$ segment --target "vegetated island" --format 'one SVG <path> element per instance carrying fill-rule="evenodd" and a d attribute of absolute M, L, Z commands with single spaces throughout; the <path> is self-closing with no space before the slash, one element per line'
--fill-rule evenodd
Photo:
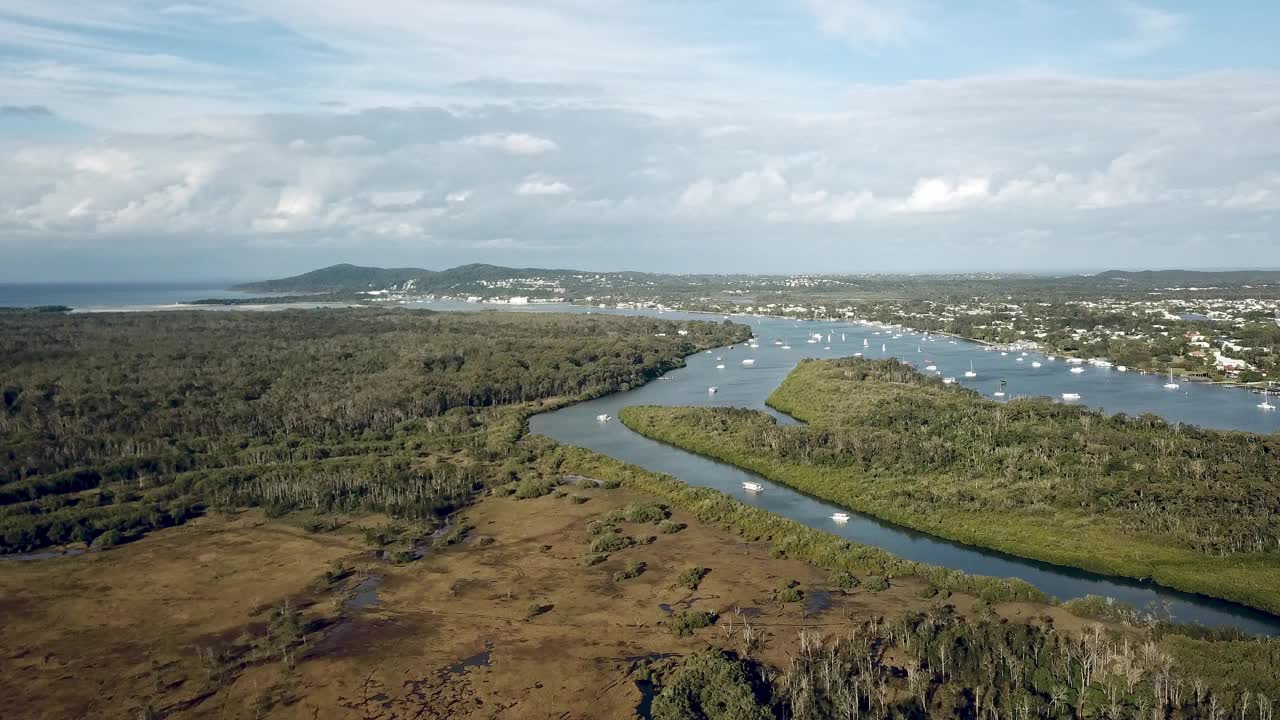
<path fill-rule="evenodd" d="M 899 360 L 845 359 L 801 362 L 768 400 L 768 404 L 808 424 L 785 427 L 763 412 L 728 408 L 629 407 L 619 417 L 630 428 L 649 437 L 743 467 L 810 494 L 880 518 L 946 538 L 1056 564 L 1153 581 L 1169 587 L 1227 599 L 1280 614 L 1280 437 L 1169 424 L 1156 416 L 1127 417 L 1039 398 L 999 402 L 921 374 Z"/>
<path fill-rule="evenodd" d="M 84 315 L 5 313 L 0 321 L 0 534 L 7 554 L 44 550 L 50 557 L 0 561 L 0 688 L 10 713 L 23 717 L 418 717 L 645 717 L 676 719 L 961 716 L 1132 717 L 1267 716 L 1280 696 L 1280 641 L 1171 625 L 1095 597 L 1052 607 L 1024 581 L 978 577 L 907 561 L 743 504 L 727 495 L 525 433 L 527 415 L 644 382 L 682 363 L 684 354 L 746 338 L 750 329 L 732 324 L 610 317 L 329 309 L 260 314 L 179 312 Z"/>

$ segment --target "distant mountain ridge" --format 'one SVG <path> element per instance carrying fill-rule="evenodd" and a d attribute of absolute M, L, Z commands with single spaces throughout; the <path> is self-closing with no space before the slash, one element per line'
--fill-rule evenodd
<path fill-rule="evenodd" d="M 352 293 L 405 287 L 408 282 L 418 292 L 448 294 L 480 294 L 499 288 L 518 294 L 536 293 L 547 288 L 536 283 L 513 286 L 503 282 L 517 279 L 545 281 L 568 291 L 570 295 L 625 287 L 636 288 L 661 284 L 669 290 L 676 287 L 693 290 L 705 286 L 707 281 L 731 278 L 782 278 L 808 274 L 744 275 L 678 275 L 629 271 L 600 272 L 549 268 L 517 268 L 475 263 L 438 271 L 420 268 L 381 268 L 343 263 L 322 268 L 295 276 L 236 285 L 233 289 L 248 292 L 302 294 L 325 293 Z M 1236 286 L 1254 284 L 1280 284 L 1280 270 L 1197 271 L 1191 270 L 1111 270 L 1095 274 L 1037 278 L 1020 273 L 992 274 L 1025 283 L 1029 280 L 1072 289 L 1113 289 L 1120 285 L 1135 288 Z M 860 278 L 860 282 L 895 281 L 912 283 L 944 278 L 965 278 L 965 274 L 948 275 L 832 274 L 832 278 Z"/>
<path fill-rule="evenodd" d="M 576 274 L 578 271 L 530 268 L 512 268 L 483 264 L 470 264 L 439 271 L 417 268 L 379 268 L 342 263 L 290 277 L 240 284 L 231 289 L 249 292 L 279 292 L 302 293 L 353 292 L 403 286 L 412 280 L 415 288 L 424 291 L 442 290 L 483 282 L 493 282 L 516 277 L 546 277 L 555 278 Z"/>
<path fill-rule="evenodd" d="M 1280 270 L 1197 271 L 1193 270 L 1178 270 L 1153 270 L 1133 271 L 1113 270 L 1100 273 L 1094 276 L 1101 279 L 1138 281 L 1147 284 L 1164 284 L 1183 285 L 1187 284 L 1206 285 L 1252 283 L 1280 283 Z"/>

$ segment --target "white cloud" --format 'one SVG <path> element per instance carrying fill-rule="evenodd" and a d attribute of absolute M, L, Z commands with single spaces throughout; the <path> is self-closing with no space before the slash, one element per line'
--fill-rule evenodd
<path fill-rule="evenodd" d="M 921 179 L 916 182 L 910 195 L 900 208 L 907 212 L 929 212 L 958 209 L 983 204 L 991 199 L 989 178 L 981 177 L 968 178 L 952 181 L 947 179 L 934 177 Z"/>
<path fill-rule="evenodd" d="M 504 134 L 490 134 L 471 136 L 464 139 L 462 144 L 478 147 L 499 149 L 514 155 L 537 155 L 553 151 L 558 149 L 558 144 L 548 139 L 522 133 L 508 133 Z"/>
<path fill-rule="evenodd" d="M 1221 236 L 1224 252 L 1279 260 L 1274 214 L 1280 201 L 1280 128 L 1263 120 L 1280 102 L 1280 82 L 1273 75 L 1236 73 L 1149 82 L 1033 74 L 849 88 L 841 112 L 817 113 L 730 110 L 676 115 L 562 104 L 447 106 L 210 118 L 199 133 L 104 133 L 42 138 L 0 138 L 0 252 L 107 248 L 151 241 L 179 246 L 196 238 L 211 248 L 353 248 L 350 256 L 370 262 L 388 248 L 453 248 L 465 262 L 464 250 L 504 249 L 484 241 L 519 235 L 510 256 L 528 262 L 619 267 L 671 257 L 696 269 L 725 262 L 737 269 L 836 269 L 823 253 L 899 266 L 925 256 L 934 264 L 972 257 L 956 248 L 969 241 L 1008 251 L 1001 262 L 1035 261 L 1065 246 L 1140 263 L 1152 247 Z M 557 151 L 515 156 L 499 144 L 484 153 L 460 138 L 506 138 L 511 127 L 532 138 L 557 137 Z M 640 240 L 670 244 L 655 254 L 627 256 Z"/>
<path fill-rule="evenodd" d="M 815 17 L 822 32 L 842 39 L 856 45 L 878 46 L 899 44 L 922 34 L 924 26 L 918 15 L 914 0 L 802 0 Z"/>
<path fill-rule="evenodd" d="M 545 177 L 530 177 L 516 187 L 515 194 L 526 196 L 549 196 L 562 195 L 572 192 L 572 188 L 567 184 L 557 179 Z"/>
<path fill-rule="evenodd" d="M 1120 11 L 1132 24 L 1131 32 L 1127 37 L 1107 44 L 1104 48 L 1108 54 L 1120 58 L 1137 58 L 1176 45 L 1182 41 L 1189 26 L 1189 19 L 1184 15 L 1133 2 L 1121 2 L 1118 7 Z"/>

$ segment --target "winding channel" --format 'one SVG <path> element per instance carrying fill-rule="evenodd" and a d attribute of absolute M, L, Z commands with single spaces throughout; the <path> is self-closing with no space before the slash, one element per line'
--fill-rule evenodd
<path fill-rule="evenodd" d="M 641 387 L 532 417 L 529 429 L 567 444 L 583 447 L 656 472 L 667 473 L 693 485 L 711 487 L 779 515 L 859 543 L 876 546 L 907 559 L 976 574 L 1024 579 L 1050 596 L 1064 600 L 1091 594 L 1113 598 L 1142 609 L 1152 604 L 1169 607 L 1175 620 L 1213 627 L 1229 626 L 1254 634 L 1280 635 L 1280 617 L 1234 603 L 1170 589 L 1147 582 L 1103 575 L 1027 559 L 939 538 L 854 512 L 846 524 L 833 523 L 831 513 L 847 509 L 822 501 L 739 468 L 645 438 L 615 421 L 599 423 L 597 415 L 616 416 L 621 408 L 634 405 L 735 406 L 767 411 L 784 422 L 796 422 L 766 407 L 764 401 L 802 357 L 839 357 L 861 352 L 872 358 L 899 357 L 922 367 L 928 359 L 945 375 L 958 377 L 961 383 L 990 396 L 1005 378 L 1009 396 L 1079 394 L 1080 402 L 1112 412 L 1155 413 L 1171 421 L 1264 433 L 1280 431 L 1280 414 L 1257 409 L 1261 397 L 1243 390 L 1186 382 L 1177 390 L 1163 389 L 1164 378 L 1089 367 L 1084 373 L 1072 374 L 1060 359 L 1050 362 L 1044 355 L 989 352 L 970 342 L 939 337 L 927 341 L 909 334 L 895 339 L 892 333 L 862 324 L 736 316 L 735 321 L 751 323 L 761 341 L 758 350 L 739 345 L 689 357 L 686 366 Z M 652 315 L 670 319 L 706 320 L 710 316 L 668 312 L 592 310 L 578 307 L 550 306 L 538 310 Z M 760 482 L 766 489 L 757 495 L 742 490 L 743 481 Z M 963 379 L 971 361 L 978 377 Z M 820 342 L 807 343 L 812 333 L 822 333 Z M 781 350 L 774 339 L 790 344 L 791 350 Z M 742 358 L 755 358 L 753 366 L 741 366 Z"/>

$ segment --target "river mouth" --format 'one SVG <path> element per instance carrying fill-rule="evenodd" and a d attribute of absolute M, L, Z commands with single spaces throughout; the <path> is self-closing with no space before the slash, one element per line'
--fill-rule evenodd
<path fill-rule="evenodd" d="M 1027 362 L 979 350 L 969 342 L 873 336 L 869 326 L 827 322 L 797 322 L 773 318 L 738 318 L 750 321 L 761 341 L 757 350 L 743 346 L 690 356 L 685 367 L 666 373 L 665 380 L 530 418 L 530 430 L 566 444 L 583 447 L 651 471 L 669 474 L 689 484 L 714 488 L 773 513 L 861 544 L 879 547 L 904 558 L 973 574 L 1024 579 L 1052 598 L 1065 600 L 1091 595 L 1109 597 L 1176 622 L 1235 628 L 1250 634 L 1280 635 L 1280 617 L 1235 603 L 1161 587 L 1152 583 L 1093 573 L 954 542 L 898 526 L 827 503 L 735 467 L 639 436 L 620 423 L 599 424 L 595 416 L 606 413 L 616 417 L 620 408 L 637 405 L 742 407 L 764 411 L 789 424 L 797 421 L 765 406 L 765 400 L 802 357 L 839 357 L 861 352 L 870 357 L 895 357 L 919 364 L 925 358 L 957 375 L 973 359 L 980 381 L 961 383 L 983 392 L 983 384 L 998 384 L 1001 375 L 990 368 L 1002 362 L 1010 365 L 1006 374 L 1029 371 Z M 1087 404 L 1095 404 L 1109 387 L 1120 387 L 1119 405 L 1108 410 L 1153 411 L 1175 421 L 1189 396 L 1159 392 L 1159 382 L 1133 374 L 1104 375 L 1101 370 L 1073 376 L 1058 361 L 1053 383 L 1075 384 Z M 1210 422 L 1231 414 L 1229 421 L 1204 424 L 1269 432 L 1235 407 L 1206 414 Z M 847 339 L 829 345 L 804 342 L 808 330 L 845 334 Z M 1194 389 L 1199 398 L 1212 389 L 1223 404 L 1246 392 L 1208 386 Z M 848 523 L 836 523 L 830 517 L 836 511 L 851 513 Z M 743 483 L 761 483 L 765 491 L 754 493 L 743 491 Z M 1151 401 L 1149 408 L 1130 408 L 1134 397 Z M 774 337 L 793 346 L 790 351 L 773 344 Z M 862 340 L 874 338 L 875 348 L 862 348 Z M 756 361 L 749 366 L 739 364 L 747 356 Z M 718 392 L 706 392 L 714 384 Z"/>

